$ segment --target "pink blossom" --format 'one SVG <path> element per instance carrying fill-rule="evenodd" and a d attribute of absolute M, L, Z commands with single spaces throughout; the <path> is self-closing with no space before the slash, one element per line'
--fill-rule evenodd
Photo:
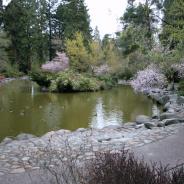
<path fill-rule="evenodd" d="M 167 82 L 166 77 L 160 71 L 156 66 L 151 65 L 144 70 L 143 71 L 139 71 L 136 76 L 131 82 L 132 87 L 137 91 L 141 91 L 153 89 L 164 88 Z"/>
<path fill-rule="evenodd" d="M 42 65 L 41 68 L 44 71 L 51 72 L 51 73 L 63 71 L 69 68 L 69 58 L 65 55 L 67 54 L 63 53 L 58 52 L 56 53 L 57 55 L 53 60 L 48 62 L 48 63 Z"/>

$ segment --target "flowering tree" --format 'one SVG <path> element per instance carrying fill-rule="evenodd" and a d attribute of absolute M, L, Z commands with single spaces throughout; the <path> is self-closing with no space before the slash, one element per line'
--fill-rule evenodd
<path fill-rule="evenodd" d="M 53 73 L 62 71 L 66 70 L 69 66 L 69 60 L 65 53 L 63 53 L 57 52 L 57 56 L 51 61 L 47 63 L 42 65 L 41 68 L 44 72 L 45 71 Z"/>
<path fill-rule="evenodd" d="M 132 87 L 137 91 L 142 91 L 151 89 L 156 88 L 164 88 L 167 82 L 166 77 L 160 71 L 157 67 L 153 65 L 149 65 L 145 70 L 141 71 L 139 71 L 136 77 L 131 82 Z"/>

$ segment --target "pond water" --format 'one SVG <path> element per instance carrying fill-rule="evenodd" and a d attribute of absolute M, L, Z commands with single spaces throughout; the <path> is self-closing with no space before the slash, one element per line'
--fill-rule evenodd
<path fill-rule="evenodd" d="M 0 87 L 0 140 L 7 136 L 15 136 L 21 133 L 30 133 L 38 136 L 52 130 L 65 129 L 74 130 L 81 127 L 85 128 L 87 127 L 102 128 L 109 125 L 118 125 L 130 121 L 134 121 L 136 116 L 141 114 L 148 115 L 152 115 L 153 112 L 157 107 L 152 100 L 141 94 L 137 94 L 128 86 L 123 86 L 115 88 L 111 90 L 103 91 L 92 93 L 67 93 L 63 94 L 45 93 L 40 92 L 38 86 L 30 81 L 24 80 L 16 80 Z"/>

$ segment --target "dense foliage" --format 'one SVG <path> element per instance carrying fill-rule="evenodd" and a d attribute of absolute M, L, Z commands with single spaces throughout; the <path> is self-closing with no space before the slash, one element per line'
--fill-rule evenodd
<path fill-rule="evenodd" d="M 184 57 L 184 34 L 183 30 L 184 22 L 184 3 L 180 0 L 150 0 L 142 1 L 138 3 L 134 0 L 127 0 L 128 4 L 126 9 L 120 20 L 122 26 L 122 30 L 116 33 L 116 36 L 107 34 L 101 39 L 97 26 L 92 35 L 92 30 L 90 26 L 90 19 L 87 7 L 84 0 L 12 0 L 7 6 L 3 6 L 1 0 L 0 3 L 0 61 L 0 73 L 7 76 L 14 76 L 22 72 L 27 74 L 31 71 L 34 80 L 40 83 L 45 83 L 45 71 L 53 79 L 59 72 L 62 77 L 61 70 L 64 76 L 67 69 L 73 72 L 78 80 L 82 80 L 79 75 L 92 78 L 96 81 L 103 77 L 107 79 L 106 81 L 117 81 L 113 79 L 121 78 L 126 80 L 133 79 L 141 74 L 139 73 L 152 64 L 156 65 L 160 73 L 157 72 L 159 80 L 159 74 L 162 73 L 168 82 L 180 82 L 183 78 L 183 66 L 182 61 Z M 57 53 L 64 53 L 68 59 L 67 62 L 61 62 L 57 59 Z M 75 87 L 70 87 L 75 91 L 84 91 L 83 85 L 80 83 L 80 89 L 75 90 Z M 142 85 L 140 80 L 136 80 L 137 83 L 132 86 Z M 39 76 L 38 72 L 33 74 L 35 70 L 41 72 Z M 50 86 L 51 82 L 45 86 Z M 53 81 L 52 88 L 55 85 Z M 148 79 L 150 77 L 148 72 Z M 114 84 L 114 82 L 109 83 Z"/>
<path fill-rule="evenodd" d="M 5 7 L 1 6 L 0 11 L 0 29 L 6 32 L 10 41 L 11 41 L 7 51 L 7 54 L 11 64 L 17 66 L 19 71 L 26 73 L 30 71 L 35 64 L 38 66 L 43 63 L 50 60 L 55 57 L 55 52 L 65 48 L 65 40 L 69 38 L 73 38 L 74 34 L 78 31 L 82 32 L 85 38 L 86 46 L 91 37 L 91 31 L 88 12 L 86 6 L 84 5 L 84 1 L 78 0 L 63 0 L 59 2 L 55 0 L 13 0 Z"/>
<path fill-rule="evenodd" d="M 35 71 L 30 73 L 32 80 L 36 82 L 42 87 L 46 87 L 49 91 L 54 92 L 84 92 L 96 91 L 106 89 L 116 85 L 118 83 L 117 82 L 116 78 L 111 76 L 112 75 L 107 75 L 95 77 L 90 75 L 86 73 L 79 73 L 75 71 L 71 70 L 65 70 L 67 71 L 60 72 L 56 74 L 40 71 Z"/>

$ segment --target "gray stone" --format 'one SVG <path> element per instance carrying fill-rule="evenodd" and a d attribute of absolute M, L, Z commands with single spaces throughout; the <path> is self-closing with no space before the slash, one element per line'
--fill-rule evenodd
<path fill-rule="evenodd" d="M 25 171 L 25 169 L 23 168 L 16 168 L 18 169 L 14 169 L 10 171 L 10 174 L 18 174 L 26 172 Z"/>
<path fill-rule="evenodd" d="M 164 122 L 158 122 L 157 127 L 165 127 L 165 126 Z"/>
<path fill-rule="evenodd" d="M 143 125 L 148 129 L 151 129 L 156 126 L 155 123 L 151 122 L 148 122 Z"/>
<path fill-rule="evenodd" d="M 179 119 L 175 118 L 171 119 L 166 119 L 161 122 L 164 123 L 165 126 L 167 126 L 180 123 Z"/>
<path fill-rule="evenodd" d="M 164 105 L 163 110 L 166 111 L 171 107 L 171 103 L 169 102 L 168 102 Z"/>
<path fill-rule="evenodd" d="M 110 125 L 103 128 L 104 129 L 117 129 L 123 127 L 120 125 Z"/>
<path fill-rule="evenodd" d="M 169 108 L 167 112 L 170 113 L 175 113 L 175 112 L 174 108 Z"/>
<path fill-rule="evenodd" d="M 144 124 L 139 124 L 135 126 L 135 129 L 139 129 L 144 127 Z"/>
<path fill-rule="evenodd" d="M 13 141 L 13 139 L 7 137 L 0 143 L 5 144 L 7 144 Z"/>
<path fill-rule="evenodd" d="M 21 134 L 19 134 L 16 138 L 16 140 L 26 140 L 37 137 L 31 134 L 27 134 L 23 133 Z"/>
<path fill-rule="evenodd" d="M 160 116 L 160 120 L 169 119 L 173 118 L 177 118 L 178 117 L 177 113 L 176 113 L 164 112 L 166 113 L 162 113 Z"/>
<path fill-rule="evenodd" d="M 145 145 L 146 144 L 148 144 L 154 141 L 151 140 L 144 140 Z"/>
<path fill-rule="evenodd" d="M 24 157 L 23 159 L 22 157 L 22 161 L 27 161 L 31 158 L 28 157 Z"/>
<path fill-rule="evenodd" d="M 140 115 L 136 117 L 136 122 L 139 126 L 139 124 L 143 124 L 149 122 L 150 121 L 150 117 L 144 115 Z"/>
<path fill-rule="evenodd" d="M 130 127 L 135 127 L 137 125 L 136 122 L 128 122 L 126 123 L 122 126 L 126 128 L 127 126 L 127 128 Z"/>
<path fill-rule="evenodd" d="M 83 128 L 79 128 L 75 131 L 79 132 L 83 132 L 87 129 Z"/>

